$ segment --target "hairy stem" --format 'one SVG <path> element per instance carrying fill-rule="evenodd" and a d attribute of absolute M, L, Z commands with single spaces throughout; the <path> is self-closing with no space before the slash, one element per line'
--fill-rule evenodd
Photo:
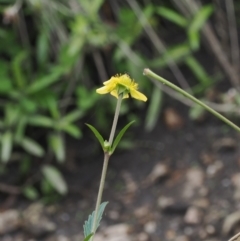
<path fill-rule="evenodd" d="M 143 73 L 145 75 L 151 78 L 153 78 L 159 81 L 163 84 L 168 86 L 189 99 L 198 104 L 217 117 L 236 130 L 240 132 L 240 128 L 232 122 L 214 110 L 210 107 L 199 100 L 185 91 L 180 88 L 172 83 L 154 73 L 150 69 L 146 68 Z"/>
<path fill-rule="evenodd" d="M 102 196 L 104 188 L 106 176 L 108 164 L 110 156 L 108 152 L 105 152 L 104 156 L 104 160 L 102 172 L 101 177 L 98 194 L 96 203 L 95 212 L 92 230 L 93 235 L 91 239 L 91 241 L 93 241 L 96 229 L 97 229 L 97 220 L 100 204 L 101 204 Z M 109 141 L 110 147 L 112 144 L 115 133 L 119 115 L 121 104 L 122 99 L 122 95 L 120 95 L 118 99 L 116 108 L 113 122 L 110 134 Z"/>

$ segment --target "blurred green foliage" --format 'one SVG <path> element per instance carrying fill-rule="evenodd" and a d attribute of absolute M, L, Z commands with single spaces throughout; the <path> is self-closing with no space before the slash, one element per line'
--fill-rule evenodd
<path fill-rule="evenodd" d="M 14 152 L 20 153 L 17 158 L 21 167 L 20 172 L 27 176 L 31 169 L 30 161 L 37 158 L 44 159 L 52 153 L 60 164 L 66 160 L 66 134 L 78 139 L 82 137 L 83 120 L 94 114 L 98 127 L 103 130 L 108 124 L 106 117 L 112 110 L 112 104 L 105 98 L 100 98 L 95 92 L 95 88 L 112 75 L 121 72 L 128 72 L 133 78 L 137 80 L 150 100 L 146 120 L 146 130 L 152 130 L 156 124 L 163 98 L 161 91 L 153 87 L 151 83 L 146 81 L 142 74 L 142 69 L 147 66 L 159 70 L 165 70 L 169 65 L 169 59 L 178 65 L 185 65 L 190 69 L 198 81 L 193 85 L 192 90 L 199 93 L 214 82 L 194 54 L 201 48 L 201 42 L 200 31 L 213 12 L 213 5 L 204 5 L 194 17 L 185 16 L 176 11 L 174 7 L 167 1 L 156 6 L 150 1 L 146 4 L 141 4 L 141 14 L 146 21 L 141 21 L 141 17 L 125 1 L 121 3 L 101 0 L 93 0 L 89 1 L 81 0 L 0 0 L 0 7 L 2 22 L 0 26 L 0 151 L 1 166 L 14 160 Z M 162 26 L 162 21 L 169 21 L 174 27 L 167 32 L 178 31 L 183 38 L 179 43 L 170 42 L 166 45 L 166 49 L 160 54 L 154 50 L 154 45 L 147 29 L 151 28 L 158 34 L 163 30 L 163 38 L 165 30 Z M 41 192 L 46 194 L 52 191 L 49 185 L 58 192 L 62 194 L 66 193 L 66 188 L 59 171 L 51 165 L 41 165 L 42 176 Z M 33 200 L 39 196 L 33 184 L 26 184 L 22 181 L 23 194 Z M 131 102 L 123 105 L 123 113 L 129 113 L 134 109 L 144 107 L 140 103 Z"/>

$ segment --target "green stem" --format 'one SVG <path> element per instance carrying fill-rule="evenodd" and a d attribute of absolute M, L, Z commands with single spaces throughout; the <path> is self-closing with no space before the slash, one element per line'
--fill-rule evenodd
<path fill-rule="evenodd" d="M 104 188 L 106 176 L 108 164 L 110 156 L 108 152 L 105 152 L 104 156 L 104 160 L 102 172 L 101 177 L 98 194 L 96 203 L 95 212 L 92 230 L 93 234 L 91 241 L 93 241 L 95 233 L 97 226 L 97 220 L 100 204 L 101 204 L 102 196 Z M 116 108 L 113 122 L 110 134 L 109 141 L 110 147 L 112 144 L 115 133 L 121 106 L 122 96 L 119 96 Z"/>
<path fill-rule="evenodd" d="M 112 144 L 116 129 L 117 124 L 120 111 L 121 104 L 122 100 L 122 95 L 120 95 L 118 99 L 116 108 L 113 122 L 111 131 L 109 139 L 109 145 L 111 146 Z"/>
<path fill-rule="evenodd" d="M 154 73 L 150 70 L 151 69 L 145 68 L 143 74 L 151 78 L 153 78 L 159 81 L 163 84 L 168 86 L 189 99 L 198 104 L 217 117 L 230 126 L 236 130 L 240 132 L 240 128 L 232 122 L 205 104 L 196 98 L 180 88 L 172 83 Z"/>
<path fill-rule="evenodd" d="M 93 240 L 97 226 L 97 218 L 101 201 L 104 188 L 105 181 L 106 177 L 107 170 L 109 159 L 110 157 L 108 153 L 105 153 L 104 157 L 103 170 L 102 168 L 101 180 L 100 182 L 98 194 L 96 203 L 94 219 L 93 224 L 92 231 L 93 235 L 91 240 L 93 241 Z"/>

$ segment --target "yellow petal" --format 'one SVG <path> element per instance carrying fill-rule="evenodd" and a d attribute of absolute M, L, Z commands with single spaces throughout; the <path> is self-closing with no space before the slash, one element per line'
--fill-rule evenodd
<path fill-rule="evenodd" d="M 114 91 L 111 91 L 111 95 L 112 95 L 118 99 L 118 94 L 116 90 L 112 90 Z"/>
<path fill-rule="evenodd" d="M 130 91 L 131 97 L 132 97 L 139 100 L 146 102 L 147 101 L 147 97 L 145 95 L 134 89 L 131 89 Z"/>
<path fill-rule="evenodd" d="M 111 88 L 110 90 L 109 87 L 105 86 L 100 88 L 99 88 L 95 91 L 99 94 L 106 94 L 110 92 L 111 92 Z"/>

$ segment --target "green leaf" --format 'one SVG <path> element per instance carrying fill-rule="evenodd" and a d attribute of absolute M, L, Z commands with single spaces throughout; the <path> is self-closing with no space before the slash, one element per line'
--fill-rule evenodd
<path fill-rule="evenodd" d="M 2 147 L 1 156 L 2 162 L 7 163 L 5 162 L 9 161 L 11 155 L 13 142 L 13 137 L 12 132 L 8 131 L 6 131 L 2 136 L 1 143 L 2 141 Z"/>
<path fill-rule="evenodd" d="M 29 124 L 34 126 L 47 127 L 53 127 L 54 125 L 54 120 L 46 116 L 38 115 L 34 115 L 36 116 L 32 116 L 27 119 L 28 123 Z"/>
<path fill-rule="evenodd" d="M 199 49 L 200 45 L 200 36 L 199 32 L 192 31 L 188 31 L 188 37 L 191 49 L 196 51 L 197 50 Z"/>
<path fill-rule="evenodd" d="M 189 46 L 189 44 L 183 43 L 184 44 L 180 44 L 168 49 L 160 58 L 157 58 L 152 61 L 148 62 L 151 67 L 158 67 L 156 68 L 162 67 L 166 67 L 166 66 L 168 63 L 170 58 L 177 62 L 177 63 L 183 61 L 184 58 L 190 54 L 191 54 L 191 49 Z"/>
<path fill-rule="evenodd" d="M 111 151 L 110 155 L 111 154 L 113 154 L 116 148 L 122 137 L 126 131 L 130 126 L 131 125 L 136 121 L 132 121 L 126 125 L 125 126 L 119 133 L 115 139 L 112 146 Z"/>
<path fill-rule="evenodd" d="M 199 48 L 200 39 L 199 32 L 201 30 L 208 19 L 213 12 L 213 8 L 212 5 L 206 5 L 201 8 L 194 17 L 188 29 L 188 36 L 190 43 L 191 47 L 195 50 Z"/>
<path fill-rule="evenodd" d="M 62 124 L 60 125 L 68 124 L 76 121 L 83 116 L 84 113 L 80 110 L 75 110 L 69 113 L 61 119 L 60 123 Z"/>
<path fill-rule="evenodd" d="M 179 26 L 184 28 L 187 27 L 188 23 L 188 20 L 184 17 L 176 12 L 168 8 L 164 7 L 158 7 L 156 10 L 157 13 L 166 19 L 174 23 Z"/>
<path fill-rule="evenodd" d="M 61 128 L 61 130 L 65 131 L 67 133 L 73 137 L 77 139 L 81 137 L 82 135 L 82 133 L 79 127 L 75 125 L 71 124 L 67 125 Z"/>
<path fill-rule="evenodd" d="M 61 163 L 64 162 L 65 158 L 65 147 L 64 140 L 61 134 L 60 133 L 56 133 L 49 136 L 49 140 L 50 146 L 54 153 L 56 157 L 57 161 Z"/>
<path fill-rule="evenodd" d="M 192 71 L 197 78 L 200 82 L 201 83 L 205 85 L 210 84 L 211 80 L 206 72 L 202 66 L 197 60 L 197 59 L 192 56 L 188 56 L 185 60 L 185 62 L 187 65 Z"/>
<path fill-rule="evenodd" d="M 98 140 L 101 145 L 103 150 L 104 150 L 104 140 L 100 133 L 98 132 L 96 128 L 89 124 L 86 124 L 92 131 Z"/>
<path fill-rule="evenodd" d="M 27 58 L 28 54 L 26 51 L 23 51 L 15 57 L 13 61 L 12 66 L 13 71 L 12 71 L 15 78 L 16 83 L 18 87 L 22 88 L 26 86 L 26 76 L 24 74 L 23 70 L 22 65 L 25 59 Z"/>
<path fill-rule="evenodd" d="M 5 124 L 10 127 L 15 124 L 18 120 L 20 113 L 21 115 L 19 106 L 10 104 L 6 104 L 4 111 L 5 111 Z"/>
<path fill-rule="evenodd" d="M 50 112 L 51 116 L 55 119 L 59 119 L 60 117 L 60 111 L 59 111 L 57 98 L 53 96 L 48 96 L 48 98 L 46 100 L 47 106 Z"/>
<path fill-rule="evenodd" d="M 50 165 L 44 165 L 42 169 L 43 174 L 45 177 L 56 191 L 60 193 L 61 195 L 65 195 L 67 192 L 67 185 L 62 175 L 57 168 L 54 167 Z"/>
<path fill-rule="evenodd" d="M 24 137 L 19 143 L 27 152 L 31 154 L 36 156 L 41 157 L 43 156 L 45 152 L 43 148 L 36 142 L 32 139 L 27 137 Z"/>
<path fill-rule="evenodd" d="M 0 75 L 1 80 L 0 93 L 3 94 L 9 93 L 12 89 L 12 86 L 11 79 L 6 78 L 5 76 L 3 77 Z"/>
<path fill-rule="evenodd" d="M 196 32 L 197 32 L 202 29 L 202 28 L 210 16 L 213 12 L 213 10 L 214 10 L 212 5 L 205 5 L 207 6 L 203 6 L 196 14 L 191 22 L 190 26 L 189 27 L 189 31 Z"/>
<path fill-rule="evenodd" d="M 39 35 L 37 41 L 37 43 L 36 47 L 37 51 L 36 55 L 38 63 L 42 66 L 42 65 L 47 64 L 47 60 L 48 56 L 49 48 L 50 45 L 48 41 L 48 35 L 46 31 L 42 30 Z"/>
<path fill-rule="evenodd" d="M 28 98 L 21 98 L 21 99 L 19 103 L 19 104 L 25 112 L 30 113 L 31 113 L 35 112 L 37 108 L 37 104 L 32 100 Z"/>
<path fill-rule="evenodd" d="M 36 188 L 35 188 L 31 186 L 29 186 L 25 187 L 22 191 L 24 196 L 29 199 L 32 200 L 36 200 L 39 196 L 38 192 L 37 192 Z"/>
<path fill-rule="evenodd" d="M 89 234 L 88 236 L 84 238 L 84 241 L 89 241 L 90 239 L 93 235 L 93 233 Z"/>
<path fill-rule="evenodd" d="M 20 141 L 23 137 L 25 135 L 25 131 L 27 124 L 27 119 L 25 115 L 21 115 L 17 123 L 17 125 L 14 138 L 16 141 Z"/>
<path fill-rule="evenodd" d="M 86 220 L 83 227 L 84 231 L 84 236 L 85 238 L 89 236 L 90 234 L 95 233 L 100 224 L 100 222 L 102 218 L 103 213 L 107 204 L 108 204 L 108 202 L 105 202 L 101 203 L 101 204 L 99 208 L 97 219 L 96 225 L 96 229 L 95 230 L 91 230 L 93 229 L 93 225 L 95 213 L 95 211 L 93 211 L 93 213 L 89 215 L 87 222 Z"/>
<path fill-rule="evenodd" d="M 195 105 L 191 107 L 189 112 L 189 116 L 192 120 L 196 120 L 202 117 L 206 111 L 205 110 L 203 107 L 197 104 L 195 104 Z"/>
<path fill-rule="evenodd" d="M 162 100 L 162 92 L 160 89 L 156 88 L 154 88 L 151 97 L 150 104 L 148 108 L 147 114 L 146 115 L 145 128 L 147 131 L 151 131 L 155 126 L 158 119 L 161 108 Z"/>
<path fill-rule="evenodd" d="M 56 67 L 52 69 L 51 73 L 48 74 L 41 78 L 37 79 L 35 79 L 33 83 L 26 89 L 26 93 L 29 94 L 33 94 L 42 90 L 48 87 L 54 83 L 61 80 L 60 79 L 61 76 L 64 72 L 64 68 L 62 71 L 60 68 Z"/>

